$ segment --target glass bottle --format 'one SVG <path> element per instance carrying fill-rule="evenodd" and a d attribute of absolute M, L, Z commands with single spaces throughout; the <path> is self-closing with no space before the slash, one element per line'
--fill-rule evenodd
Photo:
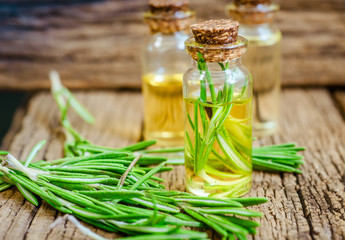
<path fill-rule="evenodd" d="M 247 47 L 247 40 L 243 37 L 237 36 L 238 22 L 229 20 L 212 20 L 192 25 L 194 37 L 189 38 L 185 43 L 187 51 L 192 58 L 192 66 L 185 72 L 183 86 L 185 126 L 185 154 L 186 186 L 188 191 L 198 196 L 211 196 L 220 198 L 237 197 L 242 195 L 250 190 L 252 179 L 252 165 L 251 161 L 252 147 L 252 84 L 251 75 L 241 62 L 241 58 Z M 233 42 L 224 44 L 223 39 L 218 33 L 212 35 L 214 27 L 219 29 L 232 35 Z"/>
<path fill-rule="evenodd" d="M 274 14 L 279 10 L 279 5 L 271 4 L 271 0 L 235 0 L 235 3 L 228 5 L 227 9 L 230 16 L 241 23 L 239 34 L 248 39 L 248 50 L 243 59 L 243 63 L 249 70 L 253 77 L 253 133 L 254 137 L 258 137 L 270 135 L 276 132 L 278 123 L 280 94 L 281 80 L 281 71 L 280 66 L 281 62 L 281 32 L 273 23 Z"/>
<path fill-rule="evenodd" d="M 144 106 L 144 137 L 147 141 L 153 139 L 158 140 L 158 145 L 163 146 L 183 146 L 183 113 L 182 89 L 183 69 L 186 69 L 189 63 L 188 57 L 184 50 L 184 42 L 189 36 L 186 31 L 194 18 L 194 12 L 188 10 L 188 1 L 155 1 L 149 1 L 150 10 L 144 14 L 145 21 L 150 27 L 152 33 L 146 42 L 143 53 L 142 61 L 143 73 L 142 71 Z"/>

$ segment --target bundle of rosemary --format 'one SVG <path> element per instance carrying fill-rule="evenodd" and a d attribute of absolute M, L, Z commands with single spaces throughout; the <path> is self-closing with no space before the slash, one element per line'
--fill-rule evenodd
<path fill-rule="evenodd" d="M 64 213 L 71 214 L 91 224 L 108 231 L 125 233 L 131 235 L 143 235 L 157 239 L 207 239 L 207 235 L 201 232 L 181 229 L 184 227 L 202 227 L 209 226 L 224 237 L 235 236 L 243 238 L 249 233 L 255 233 L 255 229 L 259 224 L 251 220 L 238 217 L 260 217 L 261 213 L 249 210 L 242 207 L 263 203 L 268 201 L 264 198 L 222 199 L 196 197 L 184 192 L 166 190 L 159 182 L 163 180 L 153 175 L 158 172 L 169 170 L 165 165 L 164 159 L 137 156 L 136 158 L 132 151 L 118 149 L 117 151 L 112 151 L 80 157 L 72 157 L 54 160 L 50 162 L 40 161 L 33 163 L 29 163 L 29 159 L 23 164 L 7 152 L 2 152 L 0 158 L 2 163 L 0 167 L 2 183 L 0 189 L 4 190 L 11 185 L 15 185 L 27 200 L 36 206 L 40 205 L 37 196 L 44 200 L 56 209 Z M 148 164 L 159 164 L 154 167 L 142 167 Z M 127 239 L 141 239 L 136 237 Z"/>

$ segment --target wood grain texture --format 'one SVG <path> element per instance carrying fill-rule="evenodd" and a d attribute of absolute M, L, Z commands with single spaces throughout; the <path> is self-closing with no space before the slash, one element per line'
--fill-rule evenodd
<path fill-rule="evenodd" d="M 271 220 L 271 226 L 278 226 L 278 234 L 286 234 L 277 240 L 287 237 L 291 239 L 343 239 L 345 234 L 344 228 L 345 224 L 344 211 L 343 207 L 345 203 L 344 195 L 345 187 L 344 177 L 345 175 L 344 152 L 345 132 L 344 121 L 337 110 L 330 94 L 325 90 L 291 90 L 283 92 L 280 134 L 271 139 L 275 142 L 295 141 L 309 149 L 304 153 L 307 163 L 303 168 L 303 174 L 297 175 L 283 174 L 275 181 L 267 185 L 263 182 L 257 182 L 258 189 L 253 192 L 268 192 L 281 201 L 273 202 L 273 207 L 266 210 L 278 212 L 276 216 Z M 268 176 L 264 173 L 264 179 Z M 276 190 L 273 186 L 277 186 Z"/>
<path fill-rule="evenodd" d="M 146 8 L 146 0 L 88 1 L 31 1 L 27 0 L 7 1 L 1 0 L 0 8 L 0 89 L 19 89 L 28 90 L 49 88 L 47 77 L 50 70 L 55 69 L 59 71 L 66 85 L 71 88 L 97 89 L 120 88 L 141 88 L 140 67 L 140 51 L 143 41 L 149 30 L 142 21 L 142 13 Z M 277 19 L 278 26 L 282 29 L 284 37 L 282 50 L 283 54 L 283 65 L 282 72 L 284 85 L 345 85 L 345 71 L 343 67 L 345 63 L 345 44 L 343 40 L 345 35 L 345 5 L 343 0 L 322 1 L 318 0 L 310 1 L 281 1 L 282 10 Z M 197 12 L 199 19 L 220 18 L 227 17 L 224 9 L 229 0 L 219 0 L 216 4 L 212 4 L 207 0 L 191 0 L 191 6 Z"/>
<path fill-rule="evenodd" d="M 304 90 L 298 89 L 283 90 L 282 97 L 282 107 L 279 133 L 272 137 L 261 140 L 255 144 L 264 144 L 288 142 L 294 141 L 309 148 L 304 154 L 307 162 L 303 169 L 304 174 L 282 174 L 255 172 L 252 191 L 247 196 L 257 196 L 269 198 L 270 202 L 254 208 L 264 212 L 264 217 L 260 219 L 261 225 L 255 238 L 264 240 L 271 239 L 275 240 L 286 239 L 345 239 L 345 233 L 345 163 L 345 134 L 345 123 L 334 102 L 332 96 L 327 90 L 319 89 Z M 79 92 L 75 95 L 85 104 L 96 117 L 96 124 L 92 126 L 82 123 L 74 113 L 70 115 L 72 123 L 86 138 L 95 143 L 107 146 L 120 147 L 137 141 L 141 136 L 141 94 L 134 92 L 93 92 Z M 5 139 L 4 145 L 18 158 L 23 159 L 37 142 L 43 139 L 47 139 L 48 143 L 37 157 L 49 160 L 62 156 L 63 135 L 59 126 L 57 109 L 49 93 L 39 93 L 30 100 L 25 111 L 20 111 L 9 134 L 13 136 Z M 51 231 L 48 227 L 60 214 L 44 203 L 37 209 L 25 200 L 17 190 L 10 189 L 0 194 L 0 239 L 34 239 L 87 239 L 69 223 L 63 224 Z M 160 174 L 166 181 L 166 186 L 171 189 L 185 190 L 184 181 L 184 166 L 176 166 L 173 172 Z M 110 238 L 116 235 L 92 228 L 102 235 Z"/>

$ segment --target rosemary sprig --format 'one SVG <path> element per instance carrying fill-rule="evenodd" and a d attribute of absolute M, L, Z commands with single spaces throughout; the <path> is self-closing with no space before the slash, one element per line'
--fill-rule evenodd
<path fill-rule="evenodd" d="M 230 83 L 230 74 L 227 70 L 229 66 L 227 62 L 226 66 L 219 64 L 225 72 L 226 76 L 223 92 L 219 97 L 216 97 L 215 89 L 210 72 L 204 59 L 201 53 L 198 53 L 198 68 L 201 74 L 206 76 L 201 78 L 200 98 L 200 102 L 195 101 L 194 118 L 194 123 L 191 124 L 195 134 L 194 161 L 195 173 L 200 175 L 203 170 L 208 159 L 212 151 L 214 143 L 217 140 L 226 155 L 230 151 L 240 158 L 240 162 L 247 162 L 241 158 L 242 158 L 240 154 L 236 154 L 237 152 L 234 148 L 227 145 L 229 141 L 228 137 L 226 142 L 222 141 L 226 132 L 223 125 L 225 120 L 228 116 L 232 108 L 232 100 L 234 85 Z M 217 104 L 217 98 L 223 106 L 218 108 L 212 108 L 212 117 L 210 117 L 210 121 L 207 120 L 205 112 L 207 112 L 206 108 L 202 103 L 207 102 L 206 95 L 207 97 L 205 78 L 210 90 L 212 104 Z M 198 109 L 200 109 L 201 120 L 203 127 L 204 137 L 200 136 L 198 128 Z M 250 168 L 245 167 L 240 169 L 245 172 L 251 172 Z M 230 158 L 231 161 L 234 158 Z"/>
<path fill-rule="evenodd" d="M 297 154 L 301 151 L 303 151 L 306 149 L 303 147 L 297 147 L 295 143 L 287 143 L 285 144 L 275 145 L 259 147 L 253 148 L 252 158 L 253 166 L 255 170 L 266 171 L 272 171 L 289 172 L 302 173 L 302 169 L 301 171 L 300 166 L 306 162 L 303 161 L 304 157 Z"/>

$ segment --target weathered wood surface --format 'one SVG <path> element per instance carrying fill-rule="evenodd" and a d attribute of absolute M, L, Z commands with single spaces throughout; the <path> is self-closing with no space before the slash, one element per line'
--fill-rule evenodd
<path fill-rule="evenodd" d="M 279 134 L 273 137 L 261 140 L 260 144 L 278 143 L 294 141 L 309 148 L 304 154 L 307 162 L 303 169 L 303 174 L 278 174 L 255 172 L 252 191 L 247 196 L 269 197 L 270 202 L 255 208 L 265 213 L 264 217 L 260 220 L 262 225 L 254 239 L 272 239 L 276 240 L 285 239 L 345 239 L 345 146 L 345 123 L 338 109 L 333 97 L 327 90 L 319 89 L 304 90 L 298 89 L 283 90 L 282 97 L 281 126 Z M 79 120 L 74 114 L 70 115 L 71 121 L 86 138 L 95 143 L 108 146 L 120 147 L 141 139 L 141 95 L 136 92 L 99 92 L 80 92 L 76 95 L 90 110 L 97 118 L 96 124 L 91 127 Z M 58 120 L 58 111 L 49 93 L 39 93 L 30 99 L 27 105 L 22 107 L 17 114 L 9 132 L 3 143 L 3 148 L 9 150 L 20 159 L 24 159 L 31 149 L 38 141 L 45 139 L 49 142 L 40 153 L 38 157 L 50 160 L 62 156 L 63 135 L 61 133 Z M 87 239 L 83 234 L 69 223 L 63 224 L 51 231 L 48 227 L 60 214 L 45 203 L 38 209 L 24 199 L 18 191 L 13 189 L 0 193 L 0 238 L 9 240 L 18 239 L 50 239 L 54 240 L 65 239 Z M 167 188 L 185 190 L 183 166 L 177 166 L 173 172 L 161 174 L 167 181 Z M 110 238 L 116 235 L 91 228 L 101 234 Z M 345 105 L 344 98 L 336 98 Z M 345 92 L 338 92 L 337 95 L 344 96 Z"/>
<path fill-rule="evenodd" d="M 67 86 L 71 88 L 101 89 L 116 88 L 141 88 L 140 65 L 140 50 L 144 36 L 148 34 L 148 28 L 142 21 L 142 13 L 146 8 L 146 0 L 88 1 L 64 1 L 0 0 L 0 89 L 41 89 L 50 87 L 46 77 L 51 69 L 55 69 L 59 71 Z M 282 49 L 283 55 L 283 65 L 282 72 L 284 85 L 345 85 L 345 44 L 343 40 L 345 36 L 345 2 L 341 0 L 324 1 L 320 0 L 300 1 L 280 1 L 283 9 L 277 17 L 277 24 L 282 29 L 284 37 Z M 218 0 L 216 4 L 210 4 L 210 0 L 191 0 L 192 8 L 196 10 L 198 17 L 202 19 L 226 17 L 224 8 L 231 0 Z"/>

